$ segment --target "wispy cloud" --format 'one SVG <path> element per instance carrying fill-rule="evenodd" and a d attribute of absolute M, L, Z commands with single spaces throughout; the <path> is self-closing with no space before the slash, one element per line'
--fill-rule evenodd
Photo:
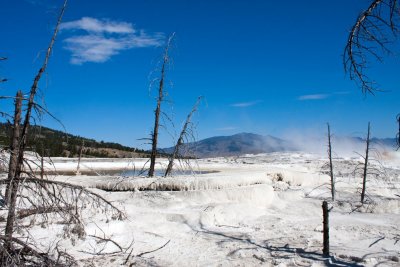
<path fill-rule="evenodd" d="M 320 100 L 328 98 L 331 95 L 327 94 L 311 94 L 309 95 L 303 95 L 299 97 L 298 96 L 298 100 L 302 101 L 309 100 Z"/>
<path fill-rule="evenodd" d="M 123 34 L 134 33 L 135 31 L 131 23 L 123 22 L 117 22 L 106 19 L 100 20 L 94 18 L 88 17 L 84 17 L 79 20 L 68 22 L 63 23 L 59 26 L 61 30 L 83 30 L 92 33 L 118 33 Z"/>
<path fill-rule="evenodd" d="M 329 98 L 335 96 L 342 96 L 351 94 L 351 91 L 336 91 L 329 94 L 312 94 L 299 96 L 298 99 L 299 101 L 314 100 L 321 100 Z"/>
<path fill-rule="evenodd" d="M 88 62 L 102 63 L 107 61 L 113 56 L 120 53 L 121 51 L 136 48 L 142 48 L 146 47 L 159 46 L 163 43 L 164 35 L 160 33 L 148 34 L 141 30 L 137 31 L 131 23 L 112 21 L 108 19 L 104 19 L 100 20 L 95 18 L 85 17 L 78 20 L 62 23 L 59 29 L 64 32 L 69 31 L 73 35 L 64 39 L 65 49 L 71 52 L 71 64 L 82 64 Z"/>
<path fill-rule="evenodd" d="M 235 103 L 230 105 L 231 107 L 235 107 L 242 108 L 253 106 L 262 102 L 261 100 L 255 100 L 257 101 L 245 102 Z"/>
<path fill-rule="evenodd" d="M 225 127 L 217 128 L 214 130 L 221 131 L 230 131 L 235 130 L 238 128 L 236 127 L 231 126 L 227 126 Z"/>

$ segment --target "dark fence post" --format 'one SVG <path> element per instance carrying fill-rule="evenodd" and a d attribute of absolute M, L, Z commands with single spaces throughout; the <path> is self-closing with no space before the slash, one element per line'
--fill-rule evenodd
<path fill-rule="evenodd" d="M 323 211 L 323 255 L 325 256 L 329 256 L 329 214 L 328 205 L 327 201 L 323 201 L 322 207 Z"/>

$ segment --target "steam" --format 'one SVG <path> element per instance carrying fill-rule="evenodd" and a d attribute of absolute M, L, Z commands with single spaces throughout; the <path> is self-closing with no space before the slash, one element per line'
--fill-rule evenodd
<path fill-rule="evenodd" d="M 297 150 L 309 153 L 317 154 L 323 156 L 327 154 L 328 144 L 327 133 L 323 133 L 311 130 L 306 130 L 301 132 L 299 131 L 292 131 L 287 133 L 283 135 L 283 139 L 292 142 L 294 146 Z M 346 158 L 350 158 L 359 157 L 359 154 L 363 155 L 365 152 L 365 138 L 361 137 L 349 137 L 333 135 L 331 138 L 332 142 L 333 151 L 334 157 Z M 393 148 L 380 142 L 372 142 L 372 150 L 380 154 L 391 151 L 393 151 Z"/>

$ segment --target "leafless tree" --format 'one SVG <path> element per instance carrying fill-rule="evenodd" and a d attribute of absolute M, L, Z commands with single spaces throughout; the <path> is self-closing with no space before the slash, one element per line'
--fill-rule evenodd
<path fill-rule="evenodd" d="M 123 212 L 101 196 L 82 187 L 62 182 L 37 178 L 31 166 L 32 161 L 26 158 L 24 153 L 26 149 L 31 119 L 33 110 L 41 107 L 35 101 L 39 82 L 42 75 L 46 70 L 59 27 L 68 1 L 65 0 L 62 8 L 42 66 L 36 75 L 27 98 L 23 97 L 22 92 L 18 92 L 15 98 L 15 113 L 13 117 L 13 129 L 9 165 L 9 171 L 7 179 L 0 179 L 0 191 L 5 187 L 5 200 L 8 210 L 4 235 L 0 235 L 0 258 L 1 266 L 20 266 L 28 264 L 34 266 L 57 266 L 61 261 L 70 263 L 71 257 L 64 253 L 58 253 L 58 258 L 53 258 L 47 253 L 39 252 L 35 247 L 28 243 L 26 238 L 22 239 L 14 236 L 16 229 L 21 231 L 24 227 L 20 225 L 19 220 L 32 215 L 40 215 L 43 222 L 48 222 L 49 218 L 48 214 L 53 213 L 62 218 L 68 227 L 72 227 L 80 235 L 84 234 L 82 219 L 80 212 L 84 207 L 90 205 L 94 208 L 99 208 L 109 213 L 112 218 L 121 219 L 125 216 Z M 23 101 L 25 101 L 24 117 L 22 113 Z"/>
<path fill-rule="evenodd" d="M 363 93 L 369 93 L 374 94 L 375 91 L 379 90 L 375 82 L 371 80 L 367 73 L 367 69 L 371 60 L 374 59 L 381 62 L 383 59 L 383 55 L 392 53 L 392 45 L 397 39 L 397 34 L 399 33 L 400 15 L 400 8 L 399 1 L 395 0 L 373 0 L 366 10 L 363 11 L 358 17 L 349 34 L 345 48 L 343 60 L 345 69 L 351 79 L 356 81 L 360 86 Z"/>
<path fill-rule="evenodd" d="M 364 159 L 363 176 L 362 188 L 361 197 L 361 203 L 364 203 L 366 187 L 367 177 L 368 171 L 368 167 L 369 161 L 368 163 L 369 158 L 370 146 L 370 123 L 368 123 L 368 131 L 366 141 L 366 150 Z"/>
<path fill-rule="evenodd" d="M 180 150 L 182 146 L 185 142 L 185 139 L 191 138 L 193 137 L 193 133 L 190 126 L 191 124 L 191 119 L 193 115 L 197 110 L 200 103 L 202 99 L 201 95 L 197 100 L 191 111 L 188 115 L 181 131 L 173 152 L 169 159 L 169 163 L 165 172 L 164 177 L 166 177 L 171 174 L 174 165 L 174 161 L 177 157 L 181 155 Z"/>
<path fill-rule="evenodd" d="M 175 34 L 172 34 L 169 38 L 165 47 L 163 56 L 163 60 L 161 69 L 161 73 L 159 81 L 157 104 L 155 112 L 155 118 L 154 127 L 151 138 L 152 148 L 150 158 L 150 165 L 148 174 L 149 178 L 154 176 L 155 168 L 155 163 L 157 155 L 157 148 L 159 129 L 160 124 L 161 106 L 165 96 L 164 91 L 166 69 L 168 65 L 170 59 L 169 54 L 170 47 Z"/>
<path fill-rule="evenodd" d="M 328 130 L 328 148 L 329 166 L 329 173 L 331 181 L 331 193 L 332 199 L 334 202 L 335 198 L 335 182 L 333 170 L 332 151 L 332 147 L 331 138 L 332 136 L 330 131 L 330 127 L 329 123 L 327 124 Z"/>
<path fill-rule="evenodd" d="M 399 128 L 398 131 L 396 138 L 397 146 L 397 150 L 399 150 L 400 146 L 400 114 L 398 114 L 396 118 L 397 119 L 398 127 Z"/>

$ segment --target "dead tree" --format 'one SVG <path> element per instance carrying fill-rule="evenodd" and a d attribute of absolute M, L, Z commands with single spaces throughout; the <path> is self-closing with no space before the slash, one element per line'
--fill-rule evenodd
<path fill-rule="evenodd" d="M 16 177 L 16 173 L 18 162 L 18 158 L 20 146 L 19 142 L 20 138 L 21 112 L 22 114 L 22 92 L 18 91 L 15 101 L 15 108 L 14 117 L 13 130 L 11 138 L 10 157 L 9 161 L 8 178 L 10 180 L 10 184 L 7 186 L 5 194 L 5 204 L 7 205 L 10 201 L 11 196 L 10 194 L 12 190 L 14 177 Z"/>
<path fill-rule="evenodd" d="M 366 10 L 359 15 L 348 36 L 344 52 L 343 60 L 345 71 L 349 74 L 350 78 L 358 83 L 364 94 L 369 93 L 374 94 L 378 89 L 374 81 L 372 81 L 366 72 L 372 59 L 383 62 L 383 54 L 392 54 L 391 46 L 397 39 L 397 34 L 399 33 L 400 13 L 400 5 L 398 0 L 373 0 Z"/>
<path fill-rule="evenodd" d="M 6 199 L 8 210 L 4 235 L 0 234 L 0 261 L 3 266 L 22 266 L 28 264 L 34 266 L 54 266 L 60 263 L 59 259 L 53 260 L 49 254 L 40 252 L 35 248 L 28 244 L 27 240 L 14 237 L 15 227 L 19 225 L 18 221 L 22 210 L 30 210 L 27 216 L 40 215 L 43 222 L 49 222 L 49 211 L 54 212 L 56 216 L 63 218 L 68 228 L 75 224 L 78 228 L 83 229 L 83 225 L 80 211 L 87 206 L 91 205 L 104 211 L 109 210 L 112 218 L 119 219 L 124 218 L 124 213 L 117 208 L 110 202 L 99 195 L 80 186 L 44 179 L 37 178 L 24 154 L 27 144 L 30 122 L 32 118 L 32 110 L 39 107 L 35 102 L 35 98 L 41 76 L 46 70 L 59 27 L 68 1 L 65 0 L 62 8 L 42 66 L 36 75 L 30 90 L 28 98 L 23 98 L 22 93 L 18 92 L 15 102 L 15 109 L 9 166 L 9 173 L 7 179 L 0 179 L 0 187 L 6 187 Z M 21 124 L 23 100 L 25 103 L 25 113 L 23 122 Z M 66 259 L 64 262 L 71 258 L 59 253 L 59 257 Z M 79 234 L 84 234 L 84 230 L 79 230 Z"/>
<path fill-rule="evenodd" d="M 27 138 L 31 117 L 32 110 L 34 107 L 34 101 L 40 79 L 42 75 L 46 70 L 51 53 L 66 6 L 68 0 L 66 0 L 59 16 L 56 27 L 47 50 L 44 62 L 42 66 L 39 70 L 35 78 L 30 91 L 25 117 L 21 130 L 20 130 L 22 107 L 22 94 L 20 91 L 17 95 L 15 105 L 14 126 L 12 140 L 12 147 L 10 156 L 9 171 L 8 177 L 9 183 L 6 190 L 5 199 L 8 206 L 8 214 L 5 232 L 5 236 L 7 239 L 11 239 L 13 234 L 15 219 L 16 201 L 19 188 L 19 181 L 21 177 L 22 170 L 24 163 L 24 153 L 27 143 Z M 7 250 L 12 251 L 12 244 L 6 241 L 5 246 Z"/>
<path fill-rule="evenodd" d="M 11 239 L 13 234 L 15 218 L 16 208 L 17 193 L 19 188 L 20 169 L 19 162 L 20 149 L 21 149 L 19 141 L 20 141 L 20 130 L 22 107 L 22 92 L 18 91 L 15 102 L 15 109 L 13 129 L 12 138 L 12 144 L 9 163 L 9 170 L 8 177 L 9 183 L 7 186 L 5 196 L 5 204 L 8 205 L 8 213 L 7 222 L 5 230 L 5 236 L 7 239 Z M 6 249 L 10 251 L 12 250 L 11 243 L 6 243 L 5 245 Z"/>
<path fill-rule="evenodd" d="M 172 41 L 174 37 L 173 33 L 169 38 L 166 45 L 163 56 L 163 60 L 161 70 L 161 74 L 159 82 L 157 104 L 155 112 L 155 118 L 154 127 L 151 138 L 152 148 L 150 158 L 150 165 L 148 174 L 149 178 L 154 176 L 155 167 L 155 163 L 157 155 L 157 148 L 159 128 L 160 123 L 161 107 L 164 97 L 164 89 L 165 77 L 166 69 L 170 59 L 169 56 L 169 51 Z"/>
<path fill-rule="evenodd" d="M 335 182 L 333 170 L 332 152 L 331 135 L 330 131 L 330 127 L 329 123 L 327 124 L 328 130 L 328 148 L 329 166 L 329 171 L 331 182 L 331 191 L 332 201 L 336 200 L 335 199 Z"/>
<path fill-rule="evenodd" d="M 368 131 L 366 141 L 366 150 L 364 159 L 363 176 L 362 188 L 361 197 L 361 203 L 364 203 L 366 188 L 366 184 L 367 180 L 369 159 L 370 143 L 370 123 L 368 123 Z"/>
<path fill-rule="evenodd" d="M 400 148 L 400 114 L 398 114 L 396 120 L 397 118 L 398 128 L 399 128 L 398 131 L 396 138 L 397 145 L 397 149 L 395 150 L 399 150 Z"/>
<path fill-rule="evenodd" d="M 171 174 L 174 165 L 174 161 L 180 154 L 180 150 L 182 146 L 184 143 L 185 138 L 192 134 L 189 131 L 189 127 L 191 123 L 191 119 L 193 115 L 197 110 L 200 103 L 202 99 L 201 95 L 197 100 L 191 111 L 188 115 L 181 131 L 173 152 L 169 159 L 169 163 L 165 172 L 164 177 L 166 177 Z"/>

